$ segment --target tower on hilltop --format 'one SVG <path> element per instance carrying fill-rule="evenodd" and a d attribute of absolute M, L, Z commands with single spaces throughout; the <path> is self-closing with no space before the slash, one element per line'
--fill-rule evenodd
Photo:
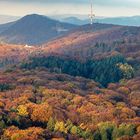
<path fill-rule="evenodd" d="M 93 5 L 92 0 L 91 1 L 91 5 L 89 17 L 90 19 L 90 23 L 92 26 L 93 22 L 95 15 L 93 12 Z"/>

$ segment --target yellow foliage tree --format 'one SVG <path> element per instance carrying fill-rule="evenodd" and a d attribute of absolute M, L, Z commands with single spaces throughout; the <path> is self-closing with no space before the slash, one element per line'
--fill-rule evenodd
<path fill-rule="evenodd" d="M 71 134 L 76 135 L 78 130 L 76 126 L 73 126 L 71 129 Z"/>
<path fill-rule="evenodd" d="M 123 75 L 125 79 L 131 79 L 134 75 L 134 70 L 132 66 L 126 63 L 124 64 L 120 63 L 116 65 L 120 68 L 119 69 L 123 72 Z"/>
<path fill-rule="evenodd" d="M 27 107 L 24 105 L 19 105 L 17 109 L 18 113 L 18 115 L 23 116 L 28 116 L 29 112 L 28 114 Z"/>
<path fill-rule="evenodd" d="M 60 121 L 62 122 L 57 121 L 55 125 L 55 126 L 54 130 L 57 131 L 58 131 L 62 132 L 67 133 L 68 130 L 67 129 L 65 126 L 64 122 Z"/>

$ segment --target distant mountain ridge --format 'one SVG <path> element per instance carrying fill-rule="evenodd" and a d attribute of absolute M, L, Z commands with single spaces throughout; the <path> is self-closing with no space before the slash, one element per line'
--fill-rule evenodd
<path fill-rule="evenodd" d="M 45 16 L 34 14 L 30 15 L 28 15 L 20 19 L 10 26 L 2 31 L 0 34 L 0 40 L 1 40 L 8 43 L 21 44 L 37 45 L 43 43 L 44 43 L 53 39 L 64 34 L 68 31 L 76 27 L 75 25 L 67 23 L 60 22 L 56 20 L 51 19 Z M 6 25 L 1 25 L 0 27 L 3 28 L 1 27 Z"/>
<path fill-rule="evenodd" d="M 118 17 L 114 18 L 116 17 L 112 18 L 107 18 L 101 19 L 97 19 L 97 22 L 101 23 L 114 24 L 118 25 L 131 26 L 140 26 L 140 16 L 133 16 L 131 17 Z"/>
<path fill-rule="evenodd" d="M 96 17 L 94 21 L 95 23 L 99 23 L 112 24 L 118 25 L 131 26 L 140 26 L 140 16 L 133 16 L 131 17 L 113 17 L 107 18 L 109 17 L 104 18 L 100 18 Z M 72 16 L 70 17 L 62 18 L 61 21 L 69 23 L 78 25 L 82 25 L 90 23 L 90 20 L 88 19 L 82 19 Z"/>

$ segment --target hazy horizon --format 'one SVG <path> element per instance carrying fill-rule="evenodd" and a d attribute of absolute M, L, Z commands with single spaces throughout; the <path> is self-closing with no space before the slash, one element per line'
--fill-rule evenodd
<path fill-rule="evenodd" d="M 7 14 L 0 14 L 0 16 L 4 16 L 15 17 L 20 18 L 27 15 L 31 15 L 35 14 L 45 16 L 53 16 L 51 17 L 55 16 L 59 16 L 70 17 L 75 16 L 73 17 L 78 17 L 79 16 L 89 18 L 87 15 L 81 14 L 53 14 L 55 15 L 51 14 L 46 15 L 44 14 L 37 13 L 33 12 L 35 13 L 28 13 L 24 15 L 20 15 L 22 16 L 18 15 L 20 16 L 13 15 Z M 95 17 L 99 18 L 97 17 L 102 18 L 113 18 L 126 17 L 131 17 L 140 16 L 140 14 L 136 14 L 138 15 L 134 15 L 122 16 L 98 16 L 98 15 Z"/>
<path fill-rule="evenodd" d="M 35 13 L 37 14 L 46 15 L 61 15 L 70 14 L 74 15 L 77 14 L 84 15 L 88 15 L 90 11 L 90 0 L 72 0 L 70 1 L 60 0 L 17 0 L 1 0 L 0 3 L 0 14 L 2 15 L 21 16 L 22 16 Z M 96 16 L 111 17 L 133 16 L 138 15 L 139 12 L 140 14 L 140 1 L 138 0 L 105 0 L 107 1 L 101 0 L 93 0 L 94 10 L 94 12 Z"/>

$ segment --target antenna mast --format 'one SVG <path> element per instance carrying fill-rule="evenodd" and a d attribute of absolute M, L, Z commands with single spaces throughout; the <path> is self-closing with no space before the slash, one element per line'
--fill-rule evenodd
<path fill-rule="evenodd" d="M 92 26 L 93 22 L 93 18 L 95 17 L 95 14 L 93 14 L 93 5 L 92 0 L 91 1 L 91 7 L 89 17 L 90 19 L 90 23 Z"/>

